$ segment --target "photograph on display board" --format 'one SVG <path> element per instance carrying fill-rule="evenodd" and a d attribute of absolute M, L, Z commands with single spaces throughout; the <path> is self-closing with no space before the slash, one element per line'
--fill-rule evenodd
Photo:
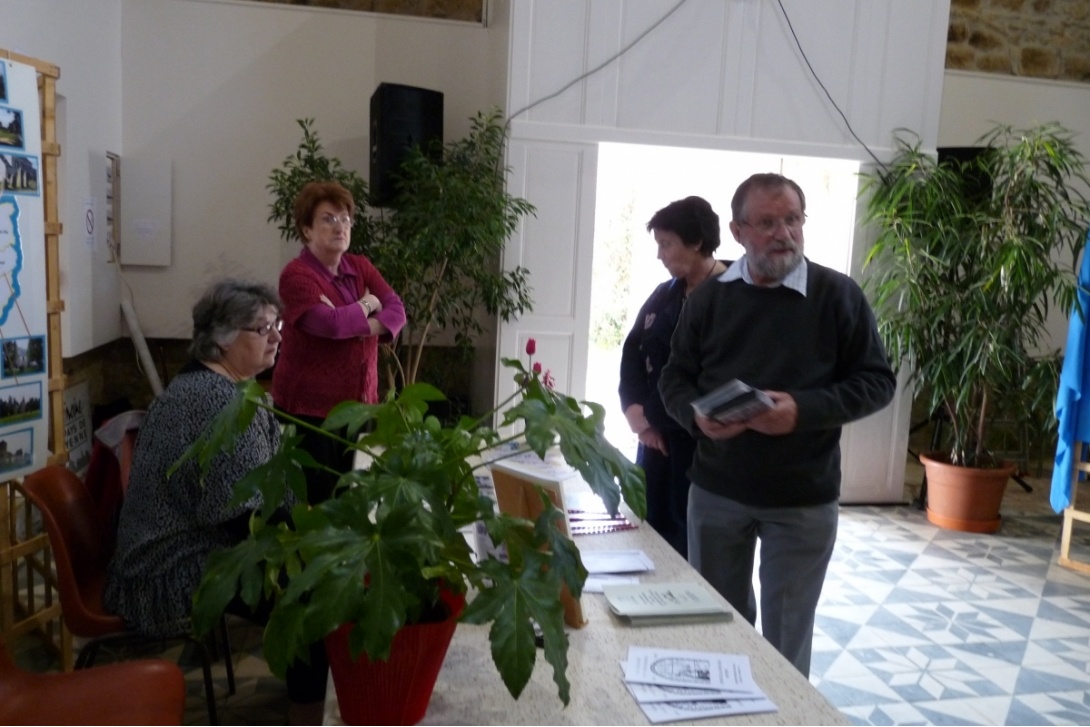
<path fill-rule="evenodd" d="M 37 157 L 19 154 L 7 153 L 0 153 L 0 192 L 9 192 L 15 194 L 39 195 L 39 163 Z"/>
<path fill-rule="evenodd" d="M 5 427 L 18 423 L 40 419 L 42 415 L 42 381 L 28 383 L 2 387 L 0 391 L 0 427 Z"/>
<path fill-rule="evenodd" d="M 3 355 L 0 376 L 5 379 L 26 375 L 45 373 L 46 352 L 44 336 L 26 336 L 14 338 L 4 338 L 0 344 Z"/>
<path fill-rule="evenodd" d="M 0 102 L 8 102 L 7 81 L 7 64 L 1 61 L 0 62 Z"/>
<path fill-rule="evenodd" d="M 32 429 L 28 428 L 0 433 L 0 474 L 30 466 L 33 459 L 34 447 L 34 433 Z"/>
<path fill-rule="evenodd" d="M 12 149 L 25 149 L 25 143 L 23 129 L 23 116 L 21 111 L 13 108 L 0 106 L 0 147 L 6 147 Z"/>

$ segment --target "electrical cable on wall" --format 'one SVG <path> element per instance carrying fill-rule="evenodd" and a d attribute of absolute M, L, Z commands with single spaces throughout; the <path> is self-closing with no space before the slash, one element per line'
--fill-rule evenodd
<path fill-rule="evenodd" d="M 107 241 L 110 250 L 112 261 L 117 267 L 119 277 L 129 294 L 121 298 L 120 306 L 130 333 L 138 358 L 137 363 L 140 370 L 144 373 L 148 380 L 154 396 L 158 397 L 163 391 L 163 386 L 149 349 L 141 329 L 137 315 L 131 301 L 133 297 L 132 289 L 121 270 L 120 261 L 120 251 L 115 241 Z"/>
<path fill-rule="evenodd" d="M 689 0 L 680 0 L 669 11 L 617 52 L 595 67 L 578 76 L 555 92 L 540 98 L 523 107 L 509 116 L 507 122 L 508 126 L 511 120 L 542 103 L 560 95 L 573 86 L 583 80 L 598 72 L 620 58 L 644 38 L 657 28 L 685 4 Z"/>
<path fill-rule="evenodd" d="M 505 123 L 508 128 L 513 119 L 546 101 L 557 97 L 575 85 L 603 69 L 620 58 L 656 29 L 685 4 L 689 0 L 679 0 L 670 10 L 617 52 L 593 68 L 579 75 L 556 91 L 535 100 L 511 114 Z M 829 102 L 842 119 L 847 130 L 852 136 L 883 171 L 887 168 L 855 131 L 847 117 L 838 105 L 816 72 L 804 50 L 781 0 L 775 0 L 786 22 L 794 42 L 812 76 L 824 93 Z"/>
<path fill-rule="evenodd" d="M 841 117 L 848 131 L 852 136 L 871 157 L 880 168 L 884 171 L 886 167 L 861 138 L 857 135 L 847 117 L 837 104 L 811 64 L 794 29 L 793 25 L 781 0 L 776 1 L 787 24 L 795 44 L 814 79 L 825 94 L 832 106 Z"/>

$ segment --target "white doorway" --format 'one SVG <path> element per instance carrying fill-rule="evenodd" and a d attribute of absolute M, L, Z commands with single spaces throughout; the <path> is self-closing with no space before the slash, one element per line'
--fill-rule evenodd
<path fill-rule="evenodd" d="M 736 260 L 743 252 L 729 231 L 731 197 L 739 184 L 754 172 L 780 172 L 799 183 L 807 197 L 806 255 L 815 262 L 849 273 L 855 223 L 859 162 L 687 148 L 605 143 L 599 145 L 598 160 L 590 324 L 586 390 L 588 397 L 606 406 L 606 438 L 634 460 L 637 444 L 621 412 L 617 392 L 621 347 L 639 309 L 656 286 L 669 276 L 656 257 L 655 243 L 645 226 L 654 213 L 672 201 L 692 195 L 704 197 L 720 216 L 721 244 L 715 255 L 720 259 Z"/>

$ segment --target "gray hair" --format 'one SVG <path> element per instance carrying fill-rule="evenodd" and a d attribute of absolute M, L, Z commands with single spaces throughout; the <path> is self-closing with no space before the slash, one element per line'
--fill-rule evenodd
<path fill-rule="evenodd" d="M 215 362 L 222 358 L 224 348 L 230 345 L 237 337 L 240 329 L 254 326 L 265 307 L 272 306 L 279 312 L 284 308 L 277 292 L 268 284 L 231 279 L 224 279 L 212 284 L 196 303 L 192 311 L 193 333 L 189 353 L 197 360 Z"/>

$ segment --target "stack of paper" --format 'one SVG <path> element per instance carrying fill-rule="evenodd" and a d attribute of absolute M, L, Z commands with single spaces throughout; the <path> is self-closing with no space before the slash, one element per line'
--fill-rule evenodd
<path fill-rule="evenodd" d="M 656 723 L 740 714 L 775 712 L 777 708 L 754 682 L 747 656 L 704 652 L 668 650 L 633 646 L 629 650 L 627 661 L 621 663 L 626 685 L 650 721 Z"/>
<path fill-rule="evenodd" d="M 601 498 L 592 492 L 574 492 L 565 494 L 565 503 L 567 507 L 571 535 L 599 534 L 634 529 L 638 526 L 628 520 L 622 512 L 618 512 L 615 516 L 609 514 Z"/>
<path fill-rule="evenodd" d="M 732 610 L 718 600 L 705 588 L 694 582 L 677 583 L 623 584 L 607 584 L 602 588 L 608 604 L 612 612 L 623 622 L 632 626 L 644 626 L 713 621 L 730 621 L 733 616 Z"/>
<path fill-rule="evenodd" d="M 601 593 L 606 585 L 625 583 L 630 584 L 640 583 L 638 576 L 628 574 L 654 571 L 654 563 L 643 550 L 599 550 L 581 551 L 580 556 L 588 575 L 583 590 L 590 593 Z"/>

